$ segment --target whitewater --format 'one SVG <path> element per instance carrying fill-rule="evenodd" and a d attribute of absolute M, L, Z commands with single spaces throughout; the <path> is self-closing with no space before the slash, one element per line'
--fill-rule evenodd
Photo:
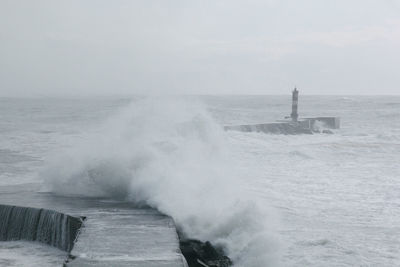
<path fill-rule="evenodd" d="M 399 266 L 400 232 L 400 182 L 400 97 L 318 96 L 302 96 L 299 109 L 301 116 L 340 116 L 343 127 L 330 135 L 324 134 L 290 136 L 223 131 L 224 125 L 270 122 L 288 115 L 290 108 L 290 96 L 188 96 L 183 97 L 81 98 L 50 98 L 46 99 L 0 98 L 0 187 L 25 184 L 38 184 L 42 192 L 52 192 L 65 196 L 99 196 L 117 200 L 129 200 L 134 205 L 150 206 L 172 217 L 180 231 L 191 237 L 223 246 L 227 254 L 237 266 Z M 39 262 L 43 266 L 53 266 L 62 256 L 60 251 L 25 242 L 2 242 L 0 246 L 0 259 L 12 266 L 28 266 L 29 262 Z"/>

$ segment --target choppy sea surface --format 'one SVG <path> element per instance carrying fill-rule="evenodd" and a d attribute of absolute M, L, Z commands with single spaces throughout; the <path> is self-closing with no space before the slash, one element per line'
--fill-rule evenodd
<path fill-rule="evenodd" d="M 221 126 L 228 125 L 271 122 L 290 114 L 290 96 L 198 96 L 200 97 L 66 98 L 0 98 L 0 187 L 34 183 L 40 185 L 41 190 L 62 194 L 98 195 L 145 203 L 173 217 L 178 226 L 191 237 L 211 241 L 223 245 L 237 266 L 400 266 L 400 235 L 400 96 L 300 96 L 299 116 L 341 116 L 341 127 L 332 134 L 297 135 L 278 135 L 224 131 Z M 0 265 L 9 266 L 52 266 L 65 260 L 64 252 L 35 243 L 21 242 L 0 242 Z"/>

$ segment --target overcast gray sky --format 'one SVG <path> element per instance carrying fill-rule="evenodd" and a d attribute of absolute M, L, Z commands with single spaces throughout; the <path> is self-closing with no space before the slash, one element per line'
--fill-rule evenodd
<path fill-rule="evenodd" d="M 400 94 L 400 0 L 125 0 L 61 0 L 0 0 L 0 95 L 7 96 L 141 94 L 288 94 L 295 84 L 305 94 Z"/>

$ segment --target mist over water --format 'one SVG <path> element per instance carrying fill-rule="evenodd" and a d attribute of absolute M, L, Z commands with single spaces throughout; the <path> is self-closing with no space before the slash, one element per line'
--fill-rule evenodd
<path fill-rule="evenodd" d="M 269 122 L 282 118 L 290 113 L 290 96 L 221 96 L 135 99 L 103 98 L 56 99 L 0 99 L 0 189 L 7 193 L 7 185 L 33 183 L 42 184 L 43 190 L 50 190 L 65 195 L 104 196 L 113 199 L 127 199 L 134 204 L 150 205 L 173 217 L 180 228 L 191 237 L 223 244 L 238 266 L 399 266 L 400 184 L 400 97 L 320 96 L 301 96 L 299 103 L 300 116 L 341 116 L 341 128 L 330 135 L 323 134 L 291 136 L 222 131 L 222 125 Z M 50 262 L 58 262 L 60 255 L 42 246 L 39 250 L 25 242 L 0 247 L 0 254 L 12 254 L 11 263 L 20 255 L 26 255 L 45 266 Z M 22 266 L 17 260 L 13 266 Z M 48 256 L 44 259 L 42 251 Z"/>
<path fill-rule="evenodd" d="M 238 163 L 226 139 L 226 134 L 201 103 L 194 100 L 178 98 L 152 98 L 136 101 L 108 120 L 96 133 L 85 136 L 84 140 L 66 151 L 51 156 L 48 164 L 41 174 L 45 181 L 43 189 L 66 195 L 105 196 L 117 199 L 127 199 L 136 204 L 149 205 L 174 218 L 177 225 L 188 237 L 212 242 L 223 246 L 237 266 L 276 266 L 279 246 L 275 233 L 275 217 L 265 201 L 252 197 L 246 189 L 244 180 L 250 174 L 237 167 Z"/>

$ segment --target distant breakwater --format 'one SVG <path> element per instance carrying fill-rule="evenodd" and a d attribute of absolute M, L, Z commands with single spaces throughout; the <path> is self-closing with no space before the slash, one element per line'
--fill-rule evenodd
<path fill-rule="evenodd" d="M 13 241 L 18 240 L 37 241 L 60 249 L 67 252 L 71 251 L 73 247 L 84 218 L 75 217 L 51 210 L 7 205 L 0 205 L 0 241 Z"/>
<path fill-rule="evenodd" d="M 236 125 L 224 126 L 224 130 L 230 130 L 246 132 L 262 132 L 272 134 L 294 135 L 303 134 L 324 133 L 329 134 L 334 133 L 328 129 L 340 129 L 340 117 L 316 117 L 314 118 L 303 118 L 296 121 L 280 121 L 268 123 L 253 124 L 241 125 Z"/>

